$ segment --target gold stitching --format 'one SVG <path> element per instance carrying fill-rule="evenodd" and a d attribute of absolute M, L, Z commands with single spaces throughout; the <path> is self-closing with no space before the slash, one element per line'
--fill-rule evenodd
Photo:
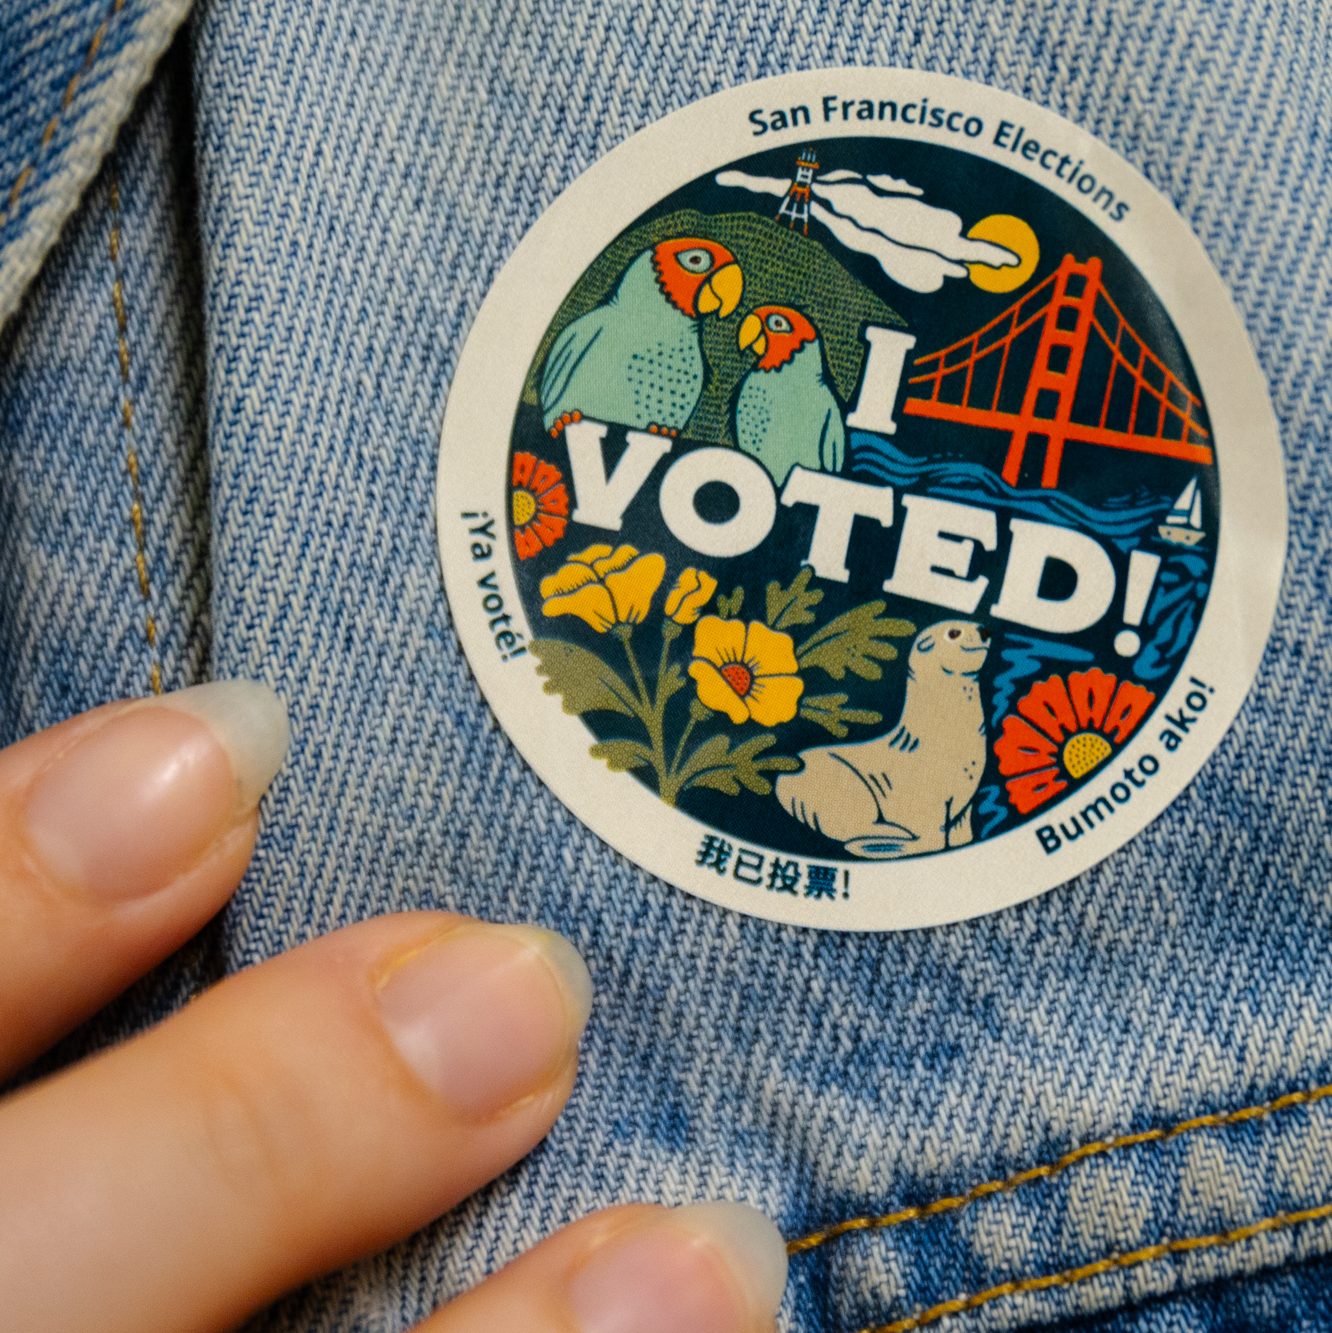
<path fill-rule="evenodd" d="M 1302 1106 L 1307 1106 L 1332 1096 L 1332 1084 L 1286 1094 L 1267 1102 L 1230 1111 L 1192 1117 L 1169 1127 L 1127 1134 L 1078 1146 L 1050 1163 L 1026 1169 L 1006 1178 L 984 1182 L 959 1195 L 942 1198 L 925 1205 L 909 1207 L 887 1214 L 855 1217 L 788 1242 L 787 1251 L 792 1255 L 813 1249 L 850 1232 L 887 1229 L 908 1222 L 957 1210 L 990 1195 L 1008 1192 L 1027 1184 L 1052 1177 L 1081 1161 L 1147 1143 L 1168 1141 L 1185 1134 L 1208 1128 L 1226 1128 Z"/>
<path fill-rule="evenodd" d="M 64 89 L 59 110 L 48 121 L 41 136 L 37 152 L 25 160 L 8 192 L 6 212 L 0 213 L 0 224 L 7 222 L 28 182 L 34 174 L 33 159 L 48 147 L 55 134 L 59 119 L 72 103 L 81 82 L 91 70 L 113 19 L 121 13 L 127 0 L 113 0 L 111 12 L 98 26 L 94 32 L 80 69 L 71 76 Z"/>
<path fill-rule="evenodd" d="M 1132 1251 L 1114 1255 L 1055 1273 L 1034 1276 L 1003 1283 L 976 1293 L 940 1303 L 906 1318 L 864 1329 L 860 1333 L 909 1333 L 953 1315 L 969 1311 L 1003 1298 L 1069 1286 L 1104 1274 L 1158 1261 L 1177 1254 L 1238 1244 L 1263 1234 L 1332 1217 L 1332 1201 L 1298 1211 L 1275 1214 L 1250 1224 L 1219 1233 L 1172 1239 Z"/>
<path fill-rule="evenodd" d="M 158 627 L 152 608 L 151 582 L 146 550 L 146 529 L 139 463 L 133 435 L 134 406 L 130 381 L 131 360 L 122 263 L 122 218 L 119 182 L 111 169 L 109 183 L 111 223 L 108 247 L 113 269 L 112 299 L 117 331 L 117 354 L 122 396 L 120 418 L 125 447 L 125 462 L 131 490 L 130 523 L 134 541 L 134 563 L 139 592 L 143 602 L 144 632 L 150 655 L 149 683 L 153 695 L 163 693 L 161 661 L 158 646 Z"/>

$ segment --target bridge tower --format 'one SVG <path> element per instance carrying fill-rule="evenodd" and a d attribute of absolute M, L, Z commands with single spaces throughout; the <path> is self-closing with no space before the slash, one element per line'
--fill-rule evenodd
<path fill-rule="evenodd" d="M 1065 256 L 1056 274 L 1053 293 L 1045 311 L 1035 363 L 1026 387 L 1019 420 L 1012 434 L 1001 476 L 1011 486 L 1017 486 L 1028 441 L 1033 434 L 1046 439 L 1040 486 L 1050 489 L 1057 486 L 1072 410 L 1101 279 L 1102 262 L 1095 256 L 1080 264 L 1071 254 Z"/>
<path fill-rule="evenodd" d="M 812 147 L 807 149 L 797 157 L 796 172 L 781 203 L 777 217 L 787 219 L 789 227 L 794 230 L 800 224 L 804 235 L 808 236 L 811 198 L 811 187 L 814 175 L 820 164 Z"/>

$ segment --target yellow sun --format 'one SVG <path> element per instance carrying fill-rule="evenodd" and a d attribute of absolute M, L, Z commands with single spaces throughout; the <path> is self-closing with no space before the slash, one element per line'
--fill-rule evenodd
<path fill-rule="evenodd" d="M 971 281 L 982 290 L 999 293 L 1012 291 L 1025 283 L 1035 270 L 1040 258 L 1040 248 L 1035 233 L 1028 223 L 1017 217 L 1005 214 L 994 214 L 981 219 L 967 233 L 968 238 L 995 243 L 1016 254 L 1020 262 L 1015 266 L 993 266 L 974 262 L 967 265 Z"/>

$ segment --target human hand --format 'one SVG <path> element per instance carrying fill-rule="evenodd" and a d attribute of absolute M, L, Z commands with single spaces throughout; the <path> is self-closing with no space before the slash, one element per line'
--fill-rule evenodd
<path fill-rule="evenodd" d="M 232 977 L 145 1035 L 0 1101 L 0 1280 L 6 1329 L 27 1332 L 217 1329 L 235 1324 L 287 1289 L 418 1229 L 521 1158 L 547 1133 L 570 1093 L 593 988 L 584 962 L 562 937 L 530 927 L 490 925 L 446 913 L 415 912 L 361 922 Z M 93 710 L 0 752 L 0 1079 L 12 1073 L 198 931 L 234 890 L 254 849 L 258 804 L 288 745 L 285 709 L 266 687 L 231 681 Z M 675 1208 L 628 1206 L 591 1216 L 561 1231 L 426 1321 L 427 1333 L 754 1333 L 772 1329 L 785 1278 L 785 1247 L 762 1214 L 735 1203 Z"/>

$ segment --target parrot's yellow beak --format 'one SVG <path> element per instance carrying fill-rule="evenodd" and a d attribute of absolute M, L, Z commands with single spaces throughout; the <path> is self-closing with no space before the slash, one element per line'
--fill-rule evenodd
<path fill-rule="evenodd" d="M 766 351 L 767 343 L 762 322 L 756 314 L 750 314 L 743 320 L 738 333 L 738 344 L 741 349 L 751 348 L 755 356 L 761 358 Z"/>
<path fill-rule="evenodd" d="M 730 262 L 714 272 L 700 290 L 696 304 L 698 315 L 718 313 L 719 318 L 725 318 L 738 306 L 743 293 L 743 275 L 738 263 Z"/>

